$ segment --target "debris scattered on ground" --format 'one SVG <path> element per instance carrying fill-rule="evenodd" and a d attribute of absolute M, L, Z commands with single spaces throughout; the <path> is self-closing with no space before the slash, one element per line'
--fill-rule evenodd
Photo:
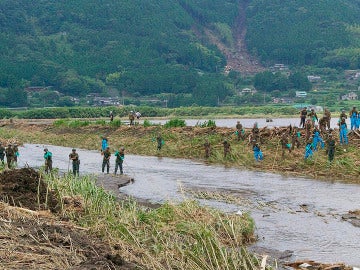
<path fill-rule="evenodd" d="M 8 170 L 0 174 L 0 219 L 0 253 L 1 269 L 72 269 L 76 270 L 95 269 L 123 270 L 136 269 L 135 265 L 125 262 L 116 249 L 111 247 L 108 243 L 90 234 L 89 229 L 81 227 L 67 221 L 56 213 L 60 209 L 59 202 L 55 193 L 49 189 L 46 183 L 38 172 L 31 168 Z M 64 197 L 62 200 L 66 209 L 71 208 L 72 210 L 83 211 L 83 203 L 81 197 Z"/>
<path fill-rule="evenodd" d="M 354 226 L 356 227 L 360 227 L 360 210 L 356 210 L 354 211 L 350 211 L 346 214 L 342 215 L 342 219 L 349 222 L 350 223 Z"/>
<path fill-rule="evenodd" d="M 332 264 L 326 264 L 320 263 L 310 260 L 307 260 L 303 261 L 298 261 L 291 263 L 287 263 L 283 265 L 288 266 L 294 269 L 302 269 L 321 270 L 352 270 L 352 267 L 346 266 L 346 265 L 342 263 Z"/>

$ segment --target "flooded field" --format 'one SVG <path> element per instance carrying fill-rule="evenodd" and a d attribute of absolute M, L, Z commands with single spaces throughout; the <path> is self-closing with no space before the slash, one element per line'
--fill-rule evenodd
<path fill-rule="evenodd" d="M 255 246 L 270 249 L 274 249 L 283 252 L 287 250 L 292 254 L 291 260 L 304 259 L 310 259 L 329 263 L 340 262 L 359 267 L 360 263 L 360 229 L 342 220 L 341 216 L 351 210 L 360 209 L 360 185 L 350 184 L 335 181 L 331 182 L 292 177 L 286 177 L 279 175 L 204 164 L 183 159 L 179 159 L 126 155 L 124 166 L 125 174 L 131 175 L 135 179 L 134 183 L 119 190 L 123 193 L 155 203 L 161 203 L 165 201 L 179 201 L 186 197 L 197 198 L 204 204 L 216 207 L 226 212 L 242 213 L 249 212 L 254 219 L 257 226 L 256 230 L 259 240 Z M 20 150 L 19 166 L 22 167 L 26 164 L 32 167 L 38 167 L 43 165 L 43 148 L 48 147 L 53 154 L 53 165 L 63 171 L 67 171 L 72 168 L 67 158 L 72 148 L 42 145 L 25 144 Z M 99 152 L 77 149 L 81 160 L 80 174 L 101 173 L 101 156 Z M 111 173 L 114 168 L 114 157 L 111 161 Z"/>

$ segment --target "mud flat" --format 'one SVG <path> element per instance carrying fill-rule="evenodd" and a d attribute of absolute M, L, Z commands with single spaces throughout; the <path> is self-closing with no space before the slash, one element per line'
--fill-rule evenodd
<path fill-rule="evenodd" d="M 103 174 L 99 174 L 95 176 L 97 180 L 96 183 L 99 187 L 101 187 L 106 191 L 111 194 L 117 197 L 119 197 L 119 188 L 120 188 L 134 182 L 134 178 L 130 177 L 132 176 L 124 175 Z"/>

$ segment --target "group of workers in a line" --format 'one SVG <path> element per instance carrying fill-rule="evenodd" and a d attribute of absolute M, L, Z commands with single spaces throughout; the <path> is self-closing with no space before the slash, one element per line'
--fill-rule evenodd
<path fill-rule="evenodd" d="M 129 121 L 129 125 L 135 125 L 135 119 L 140 119 L 141 115 L 142 114 L 138 111 L 134 112 L 136 111 L 130 111 L 128 115 Z M 114 115 L 113 111 L 110 111 L 109 115 L 110 121 L 111 123 L 114 119 Z"/>
<path fill-rule="evenodd" d="M 18 161 L 18 157 L 20 156 L 17 144 L 7 144 L 9 145 L 5 148 L 1 142 L 0 143 L 0 159 L 3 166 L 5 166 L 5 162 L 4 160 L 6 156 L 7 165 L 9 169 L 10 169 L 17 166 L 16 165 Z"/>
<path fill-rule="evenodd" d="M 282 151 L 282 157 L 284 157 L 286 151 L 291 152 L 295 147 L 299 148 L 301 144 L 301 141 L 304 141 L 305 147 L 304 159 L 311 158 L 319 148 L 323 149 L 326 143 L 327 147 L 326 151 L 328 156 L 328 160 L 332 162 L 334 158 L 336 142 L 333 136 L 333 130 L 330 125 L 331 115 L 329 110 L 325 109 L 323 117 L 319 119 L 313 108 L 309 113 L 306 107 L 300 111 L 300 127 L 302 127 L 305 132 L 304 137 L 299 128 L 290 126 L 278 134 L 276 133 L 277 129 L 276 127 L 273 132 L 280 137 L 279 143 L 280 143 Z M 238 141 L 245 140 L 247 136 L 252 147 L 254 158 L 257 162 L 263 159 L 263 154 L 261 150 L 260 144 L 263 138 L 260 137 L 260 131 L 256 122 L 248 136 L 245 134 L 245 130 L 239 120 L 236 125 L 236 129 L 235 133 Z M 346 120 L 347 116 L 343 110 L 338 121 L 340 144 L 348 145 L 347 128 Z M 359 129 L 360 121 L 360 115 L 354 106 L 349 115 L 351 123 L 351 130 L 355 130 Z M 205 154 L 205 158 L 209 158 L 211 153 L 211 146 L 209 140 L 206 139 L 204 144 Z M 225 139 L 223 143 L 224 158 L 226 158 L 230 152 L 230 145 L 229 141 Z"/>
<path fill-rule="evenodd" d="M 108 141 L 106 137 L 103 137 L 102 141 L 102 145 L 101 154 L 103 156 L 102 165 L 102 172 L 104 173 L 106 167 L 107 174 L 109 174 L 110 168 L 110 161 L 111 153 L 110 148 L 108 145 Z M 120 150 L 115 152 L 115 158 L 116 156 L 115 164 L 115 168 L 114 175 L 116 175 L 119 168 L 120 170 L 120 174 L 123 174 L 123 163 L 125 156 L 125 148 L 121 146 Z M 72 161 L 72 171 L 74 176 L 78 176 L 79 174 L 80 161 L 79 156 L 74 147 L 69 155 L 69 162 Z M 46 147 L 44 150 L 45 172 L 48 173 L 52 171 L 52 154 Z"/>

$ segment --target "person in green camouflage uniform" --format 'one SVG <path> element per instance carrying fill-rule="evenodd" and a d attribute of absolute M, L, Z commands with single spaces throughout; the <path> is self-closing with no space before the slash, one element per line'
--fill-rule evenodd
<path fill-rule="evenodd" d="M 107 168 L 107 174 L 109 174 L 110 166 L 110 160 L 111 154 L 110 149 L 108 146 L 102 154 L 103 155 L 102 170 L 103 174 L 104 173 L 105 165 Z"/>
<path fill-rule="evenodd" d="M 211 145 L 208 139 L 206 139 L 204 144 L 205 154 L 205 158 L 208 159 L 210 157 L 211 153 Z"/>
<path fill-rule="evenodd" d="M 329 134 L 329 137 L 327 143 L 327 152 L 329 161 L 332 162 L 334 158 L 335 150 L 336 143 L 332 135 L 333 134 Z"/>
<path fill-rule="evenodd" d="M 15 153 L 13 148 L 11 144 L 8 144 L 8 146 L 5 151 L 6 155 L 7 163 L 8 168 L 11 169 L 12 167 L 13 166 Z"/>
<path fill-rule="evenodd" d="M 226 140 L 223 141 L 224 153 L 224 158 L 226 158 L 228 154 L 229 154 L 231 149 L 230 148 L 230 143 Z"/>
<path fill-rule="evenodd" d="M 51 174 L 52 168 L 52 154 L 46 147 L 44 150 L 45 154 L 44 152 L 45 168 L 45 172 L 48 173 L 50 172 Z"/>
<path fill-rule="evenodd" d="M 125 156 L 125 152 L 124 154 L 125 148 L 123 147 L 121 147 L 119 151 L 116 151 L 115 156 L 116 157 L 115 164 L 115 168 L 114 175 L 118 174 L 117 173 L 118 168 L 120 169 L 120 173 L 122 176 L 123 172 L 123 163 Z"/>
<path fill-rule="evenodd" d="M 78 153 L 76 153 L 76 149 L 72 149 L 72 151 L 69 155 L 69 159 L 72 160 L 73 175 L 76 176 L 80 175 L 79 174 L 79 169 L 80 161 Z"/>

